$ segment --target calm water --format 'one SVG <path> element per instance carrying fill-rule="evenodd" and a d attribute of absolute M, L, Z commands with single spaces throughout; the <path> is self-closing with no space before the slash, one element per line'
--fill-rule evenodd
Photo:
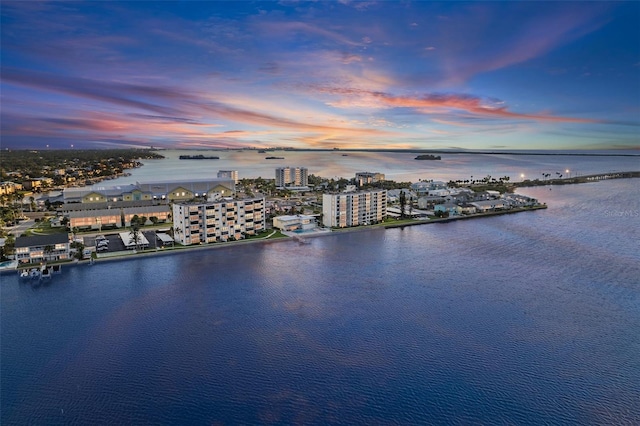
<path fill-rule="evenodd" d="M 166 158 L 161 160 L 144 160 L 145 166 L 131 171 L 131 175 L 101 184 L 110 185 L 176 179 L 203 179 L 216 177 L 218 170 L 238 170 L 240 178 L 275 178 L 275 168 L 286 166 L 300 166 L 309 168 L 309 173 L 327 178 L 354 177 L 356 172 L 368 171 L 384 173 L 389 180 L 417 182 L 420 178 L 446 181 L 471 178 L 481 179 L 488 175 L 495 177 L 509 176 L 511 180 L 520 181 L 523 173 L 527 179 L 542 178 L 542 173 L 549 173 L 554 177 L 559 173 L 572 176 L 623 171 L 640 170 L 640 156 L 628 157 L 545 156 L 533 155 L 442 154 L 442 161 L 424 161 L 414 160 L 416 154 L 406 153 L 351 152 L 345 157 L 342 152 L 305 152 L 279 151 L 260 154 L 256 151 L 171 151 L 161 151 Z M 178 160 L 179 155 L 194 155 L 198 153 L 219 156 L 220 160 Z M 281 156 L 285 160 L 266 160 L 265 156 Z"/>
<path fill-rule="evenodd" d="M 313 239 L 304 245 L 289 241 L 193 252 L 175 255 L 67 268 L 47 285 L 35 288 L 11 275 L 1 277 L 1 424 L 545 424 L 640 424 L 640 204 L 636 180 L 617 180 L 590 184 L 521 190 L 548 202 L 549 210 L 445 224 L 351 233 Z"/>

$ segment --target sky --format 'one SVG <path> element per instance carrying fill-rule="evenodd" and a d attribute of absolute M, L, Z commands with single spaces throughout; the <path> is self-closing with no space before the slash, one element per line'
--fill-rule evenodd
<path fill-rule="evenodd" d="M 66 2 L 1 1 L 1 66 L 0 89 L 1 147 L 11 149 L 153 147 L 187 149 L 256 147 L 406 149 L 640 149 L 640 2 L 560 2 L 276 1 L 206 2 L 202 1 Z"/>

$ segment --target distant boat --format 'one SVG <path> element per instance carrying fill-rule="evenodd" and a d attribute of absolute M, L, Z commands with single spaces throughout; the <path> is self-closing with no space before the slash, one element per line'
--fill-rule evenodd
<path fill-rule="evenodd" d="M 259 150 L 258 153 L 266 153 L 266 151 L 264 150 Z"/>
<path fill-rule="evenodd" d="M 265 157 L 265 159 L 284 159 L 284 157 L 268 156 L 270 157 Z"/>
<path fill-rule="evenodd" d="M 424 155 L 419 155 L 414 159 L 418 160 L 441 160 L 441 156 L 437 156 L 428 154 L 422 154 Z"/>
<path fill-rule="evenodd" d="M 194 155 L 181 155 L 180 154 L 179 159 L 183 160 L 188 159 L 202 160 L 203 159 L 219 159 L 219 157 L 218 156 L 214 156 Z"/>
<path fill-rule="evenodd" d="M 348 156 L 348 154 L 342 154 L 342 156 Z"/>

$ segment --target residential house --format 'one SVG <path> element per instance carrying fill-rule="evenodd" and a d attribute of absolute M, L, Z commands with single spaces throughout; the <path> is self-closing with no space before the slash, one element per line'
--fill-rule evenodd
<path fill-rule="evenodd" d="M 273 227 L 284 231 L 305 230 L 309 230 L 313 229 L 317 227 L 316 218 L 315 216 L 307 215 L 286 215 L 282 216 L 277 216 L 273 218 Z"/>

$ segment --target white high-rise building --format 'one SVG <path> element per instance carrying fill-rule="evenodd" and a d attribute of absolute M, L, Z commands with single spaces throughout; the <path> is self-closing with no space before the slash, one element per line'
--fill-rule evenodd
<path fill-rule="evenodd" d="M 330 194 L 323 194 L 323 224 L 327 227 L 348 227 L 362 225 L 368 225 L 382 221 L 386 217 L 387 205 L 387 190 L 374 190 L 372 191 L 363 191 L 346 193 Z"/>
<path fill-rule="evenodd" d="M 303 167 L 297 167 L 295 168 L 287 167 L 276 168 L 275 175 L 276 187 L 285 187 L 289 186 L 300 187 L 304 187 L 308 186 L 308 169 Z"/>
<path fill-rule="evenodd" d="M 265 217 L 265 198 L 260 198 L 237 200 L 227 198 L 219 201 L 200 203 L 174 203 L 173 211 L 174 240 L 180 244 L 186 245 L 243 239 L 247 235 L 253 235 L 266 228 Z"/>
<path fill-rule="evenodd" d="M 232 179 L 237 184 L 239 179 L 238 178 L 238 171 L 236 170 L 219 170 L 216 177 L 221 178 Z"/>

